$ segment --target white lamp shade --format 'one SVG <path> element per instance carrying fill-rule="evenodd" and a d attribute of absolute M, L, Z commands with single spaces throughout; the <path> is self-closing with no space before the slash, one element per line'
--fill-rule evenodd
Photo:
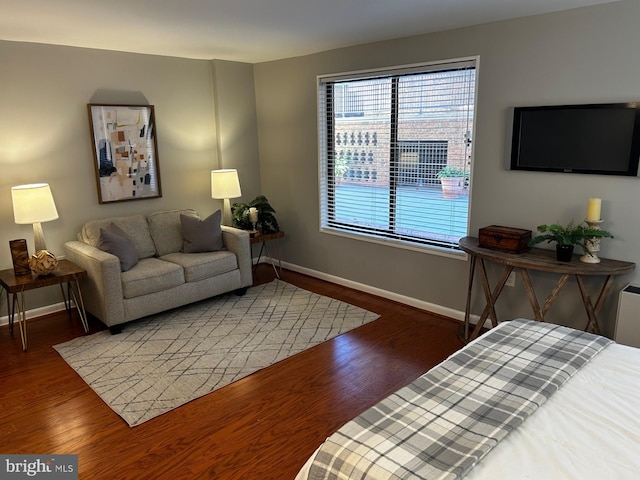
<path fill-rule="evenodd" d="M 49 185 L 44 183 L 15 186 L 11 189 L 14 216 L 15 224 L 30 224 L 51 221 L 59 218 L 57 210 Z"/>
<path fill-rule="evenodd" d="M 238 177 L 237 170 L 233 169 L 224 169 L 220 170 L 215 170 L 211 171 L 211 186 L 212 198 L 217 199 L 223 199 L 236 198 L 242 196 Z"/>

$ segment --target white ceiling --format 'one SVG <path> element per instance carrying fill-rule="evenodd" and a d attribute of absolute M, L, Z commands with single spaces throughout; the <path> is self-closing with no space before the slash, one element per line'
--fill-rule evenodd
<path fill-rule="evenodd" d="M 43 43 L 200 59 L 219 59 L 253 63 L 309 54 L 341 47 L 444 30 L 471 25 L 610 2 L 615 0 L 0 0 L 0 39 L 5 40 Z"/>

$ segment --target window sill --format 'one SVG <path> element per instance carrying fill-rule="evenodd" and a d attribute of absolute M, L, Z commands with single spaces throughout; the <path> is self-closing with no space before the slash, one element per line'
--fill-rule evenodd
<path fill-rule="evenodd" d="M 346 231 L 331 228 L 321 227 L 320 233 L 332 235 L 386 246 L 399 249 L 415 251 L 421 253 L 432 255 L 442 256 L 458 260 L 467 260 L 468 256 L 465 252 L 461 250 L 435 246 L 436 245 L 425 245 L 394 239 L 386 239 L 364 234 L 357 234 Z"/>

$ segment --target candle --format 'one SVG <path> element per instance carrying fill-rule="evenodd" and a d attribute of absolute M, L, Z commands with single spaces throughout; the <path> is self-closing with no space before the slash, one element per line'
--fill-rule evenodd
<path fill-rule="evenodd" d="M 600 220 L 601 210 L 601 198 L 589 198 L 588 202 L 588 206 L 586 219 L 588 220 L 595 221 Z"/>
<path fill-rule="evenodd" d="M 257 208 L 253 207 L 252 206 L 249 210 L 249 221 L 254 224 L 257 223 L 258 219 L 258 213 Z"/>

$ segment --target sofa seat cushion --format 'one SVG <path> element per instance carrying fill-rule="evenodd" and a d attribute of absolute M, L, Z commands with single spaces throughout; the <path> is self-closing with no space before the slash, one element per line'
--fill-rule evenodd
<path fill-rule="evenodd" d="M 238 267 L 236 255 L 228 251 L 218 251 L 214 252 L 188 253 L 174 253 L 163 256 L 161 259 L 175 264 L 183 268 L 186 282 L 195 282 L 229 272 L 237 269 Z"/>
<path fill-rule="evenodd" d="M 125 217 L 116 217 L 90 221 L 85 223 L 80 234 L 80 238 L 83 242 L 98 248 L 100 240 L 101 229 L 109 230 L 112 223 L 118 226 L 134 244 L 139 258 L 146 258 L 154 256 L 156 253 L 155 245 L 149 231 L 147 220 L 143 215 L 134 215 Z"/>
<path fill-rule="evenodd" d="M 123 273 L 121 278 L 124 298 L 132 298 L 148 294 L 167 290 L 185 283 L 184 271 L 181 266 L 173 262 L 164 261 L 157 258 L 147 258 L 140 260 L 138 264 L 131 269 Z"/>

